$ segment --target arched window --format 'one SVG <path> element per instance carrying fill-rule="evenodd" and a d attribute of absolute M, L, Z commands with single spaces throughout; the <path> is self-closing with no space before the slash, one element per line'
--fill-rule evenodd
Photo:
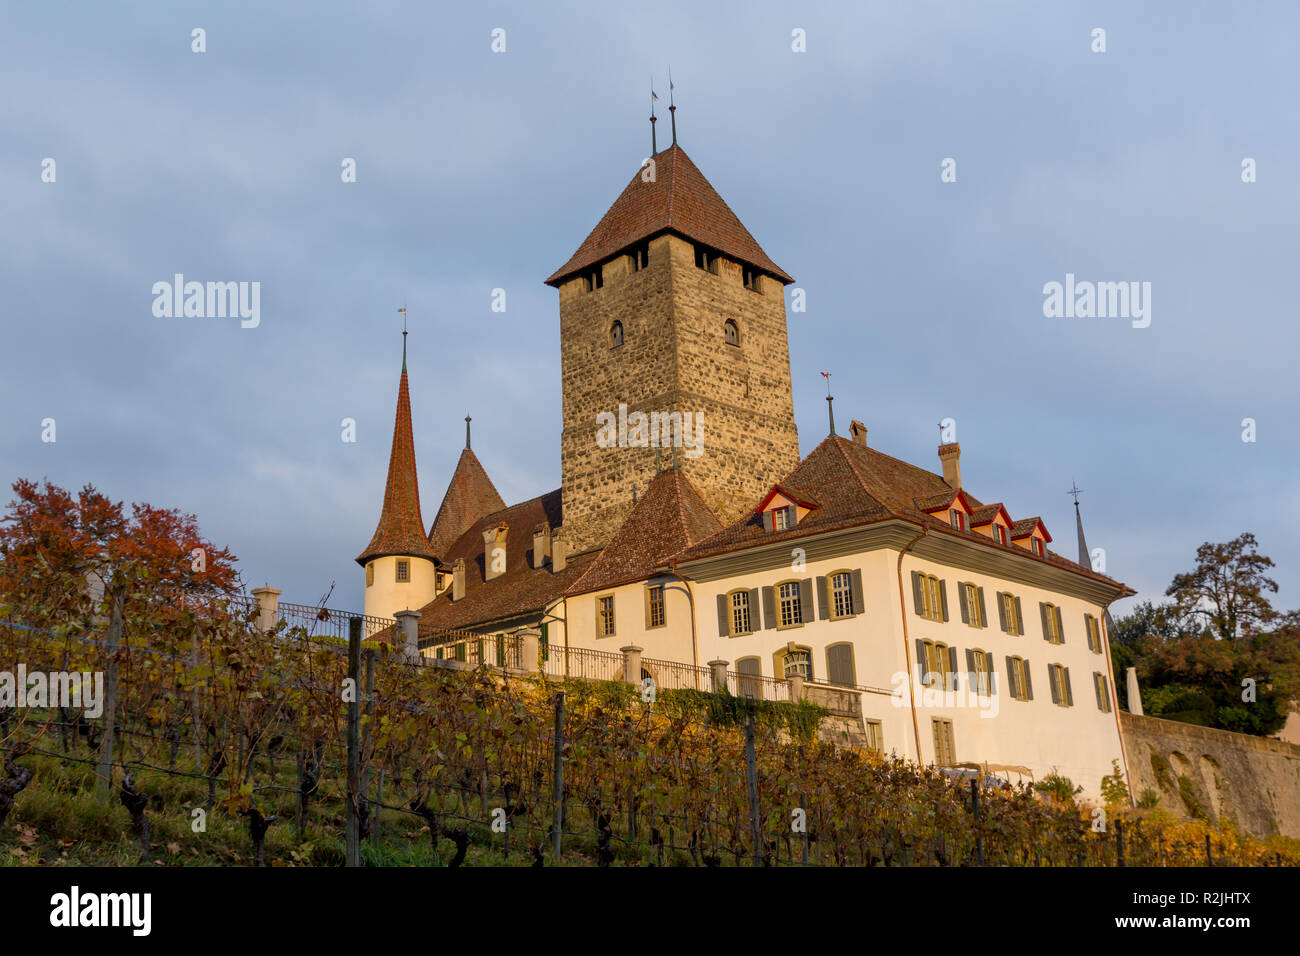
<path fill-rule="evenodd" d="M 624 330 L 621 321 L 615 320 L 611 326 L 609 331 L 610 345 L 613 348 L 620 347 L 624 341 Z"/>
<path fill-rule="evenodd" d="M 724 340 L 725 344 L 739 347 L 739 333 L 738 324 L 733 319 L 727 319 L 724 324 Z"/>

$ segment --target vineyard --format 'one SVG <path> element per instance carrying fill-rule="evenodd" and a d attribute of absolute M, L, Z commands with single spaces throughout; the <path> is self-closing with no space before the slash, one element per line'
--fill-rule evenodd
<path fill-rule="evenodd" d="M 413 661 L 386 643 L 365 641 L 355 684 L 349 679 L 348 642 L 286 625 L 259 631 L 240 604 L 107 620 L 57 615 L 35 622 L 0 616 L 0 671 L 104 673 L 104 713 L 96 719 L 42 702 L 0 711 L 0 863 L 103 863 L 341 865 L 349 818 L 359 829 L 362 862 L 370 864 L 465 865 L 801 866 L 808 865 L 1174 866 L 1300 864 L 1300 845 L 1287 839 L 1252 840 L 1229 825 L 1215 827 L 1113 805 L 1100 829 L 1090 809 L 1027 789 L 986 787 L 867 751 L 837 748 L 817 740 L 818 708 L 691 690 L 664 690 L 649 698 L 636 687 L 615 681 L 564 680 L 484 665 L 468 668 Z M 360 716 L 349 754 L 349 712 Z"/>

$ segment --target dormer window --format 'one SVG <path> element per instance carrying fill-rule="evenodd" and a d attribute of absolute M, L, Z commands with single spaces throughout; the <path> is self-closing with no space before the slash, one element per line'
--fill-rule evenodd
<path fill-rule="evenodd" d="M 781 531 L 789 529 L 795 525 L 794 506 L 788 506 L 786 507 L 773 509 L 772 513 L 773 517 L 773 527 L 774 531 Z"/>
<path fill-rule="evenodd" d="M 624 329 L 621 321 L 615 320 L 610 327 L 609 334 L 609 342 L 611 348 L 616 348 L 622 346 L 624 342 Z"/>
<path fill-rule="evenodd" d="M 1003 526 L 995 523 L 992 527 L 993 535 L 994 540 L 1005 547 L 1008 543 L 1007 529 Z"/>
<path fill-rule="evenodd" d="M 738 325 L 734 319 L 727 319 L 724 324 L 724 344 L 739 347 L 739 332 Z"/>
<path fill-rule="evenodd" d="M 960 531 L 966 531 L 966 517 L 964 513 L 957 509 L 950 509 L 950 521 L 953 528 Z"/>
<path fill-rule="evenodd" d="M 745 288 L 754 292 L 761 292 L 760 283 L 760 273 L 755 269 L 746 265 L 743 269 L 743 283 Z"/>
<path fill-rule="evenodd" d="M 1043 541 L 1039 538 L 1031 538 L 1031 547 L 1034 554 L 1040 557 L 1044 557 L 1044 548 Z"/>

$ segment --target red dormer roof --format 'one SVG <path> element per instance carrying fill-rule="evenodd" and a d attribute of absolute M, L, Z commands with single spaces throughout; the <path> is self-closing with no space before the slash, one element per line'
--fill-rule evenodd
<path fill-rule="evenodd" d="M 914 498 L 913 503 L 917 510 L 930 514 L 951 509 L 954 504 L 960 504 L 966 513 L 972 514 L 981 507 L 979 502 L 963 490 L 946 490 L 937 494 Z"/>
<path fill-rule="evenodd" d="M 818 503 L 804 490 L 785 484 L 778 483 L 773 486 L 754 510 L 756 514 L 767 510 L 772 501 L 778 494 L 800 506 L 810 510 L 819 507 Z"/>
<path fill-rule="evenodd" d="M 671 232 L 706 245 L 731 258 L 754 267 L 786 284 L 794 281 L 770 259 L 734 213 L 681 148 L 675 145 L 655 155 L 655 179 L 651 182 L 643 181 L 641 168 L 570 259 L 545 281 L 553 287 L 584 270 L 642 241 L 666 232 Z"/>
<path fill-rule="evenodd" d="M 1016 521 L 1012 526 L 1011 535 L 1012 541 L 1032 536 L 1037 530 L 1045 541 L 1050 543 L 1052 539 L 1040 517 L 1032 517 Z"/>
<path fill-rule="evenodd" d="M 1001 515 L 1009 528 L 1014 524 L 1002 503 L 993 503 L 971 511 L 970 519 L 971 528 L 980 527 L 993 523 L 997 516 Z"/>

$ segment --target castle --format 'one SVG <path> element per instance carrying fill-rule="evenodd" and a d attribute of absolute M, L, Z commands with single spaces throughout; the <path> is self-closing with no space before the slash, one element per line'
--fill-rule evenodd
<path fill-rule="evenodd" d="M 963 485 L 958 444 L 940 445 L 938 473 L 901 461 L 868 445 L 866 425 L 854 420 L 848 437 L 830 433 L 801 458 L 793 412 L 784 287 L 793 281 L 762 248 L 675 140 L 643 165 L 573 255 L 545 281 L 558 290 L 563 387 L 562 487 L 515 505 L 506 505 L 467 442 L 427 532 L 418 495 L 405 346 L 387 483 L 378 527 L 357 561 L 365 570 L 367 616 L 418 610 L 421 644 L 431 656 L 470 636 L 536 632 L 549 649 L 644 652 L 646 659 L 733 668 L 742 683 L 793 682 L 799 693 L 848 695 L 854 722 L 867 745 L 930 765 L 995 764 L 1035 777 L 1060 772 L 1093 794 L 1124 754 L 1105 629 L 1108 605 L 1131 589 L 1047 548 L 1053 538 L 1039 517 L 1015 517 L 1006 505 L 977 498 Z"/>

